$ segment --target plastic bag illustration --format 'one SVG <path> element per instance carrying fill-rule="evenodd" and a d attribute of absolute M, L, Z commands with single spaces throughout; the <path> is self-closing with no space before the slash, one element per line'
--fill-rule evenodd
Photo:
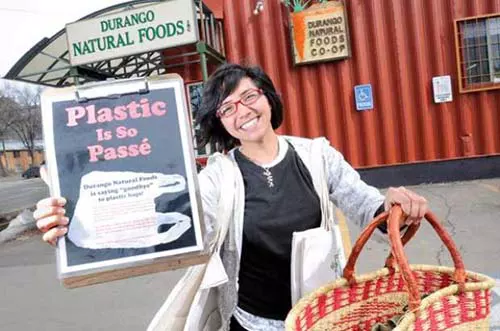
<path fill-rule="evenodd" d="M 108 172 L 94 171 L 83 176 L 81 180 L 79 197 L 69 226 L 68 237 L 76 246 L 93 249 L 108 248 L 134 248 L 147 247 L 172 242 L 176 240 L 192 226 L 192 221 L 190 217 L 176 211 L 161 213 L 155 212 L 155 199 L 166 193 L 177 193 L 186 190 L 186 181 L 183 176 L 175 174 L 120 172 Z M 164 232 L 159 232 L 161 225 L 167 225 L 168 230 Z"/>

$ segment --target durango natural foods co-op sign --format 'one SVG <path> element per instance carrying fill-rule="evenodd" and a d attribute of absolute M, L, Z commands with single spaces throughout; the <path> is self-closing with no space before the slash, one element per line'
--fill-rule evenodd
<path fill-rule="evenodd" d="M 339 1 L 329 1 L 322 3 L 314 4 L 304 10 L 291 13 L 290 17 L 291 23 L 291 31 L 290 31 L 293 47 L 293 56 L 294 64 L 303 64 L 336 60 L 346 58 L 350 56 L 350 52 L 347 19 L 343 2 Z"/>
<path fill-rule="evenodd" d="M 73 66 L 135 54 L 193 43 L 197 41 L 198 37 L 195 8 L 192 1 L 172 0 L 160 4 L 142 7 L 96 18 L 68 24 L 66 28 L 70 62 Z"/>

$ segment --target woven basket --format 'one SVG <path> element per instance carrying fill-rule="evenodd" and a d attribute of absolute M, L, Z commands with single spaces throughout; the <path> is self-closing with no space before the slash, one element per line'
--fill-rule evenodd
<path fill-rule="evenodd" d="M 362 233 L 357 241 L 349 258 L 342 278 L 318 289 L 300 300 L 289 313 L 285 322 L 287 331 L 371 331 L 376 325 L 385 324 L 396 315 L 402 315 L 393 330 L 398 331 L 437 331 L 446 330 L 459 331 L 482 330 L 487 331 L 489 327 L 490 299 L 490 290 L 495 284 L 494 280 L 481 274 L 465 271 L 462 259 L 451 238 L 442 227 L 433 214 L 429 212 L 426 217 L 452 255 L 455 268 L 426 265 L 409 265 L 402 248 L 414 235 L 421 224 L 412 224 L 401 239 L 398 223 L 403 214 L 399 206 L 394 206 L 390 212 L 379 215 Z M 386 267 L 372 273 L 354 277 L 354 266 L 363 247 L 378 225 L 386 221 L 388 219 L 389 236 L 392 252 L 386 260 Z"/>

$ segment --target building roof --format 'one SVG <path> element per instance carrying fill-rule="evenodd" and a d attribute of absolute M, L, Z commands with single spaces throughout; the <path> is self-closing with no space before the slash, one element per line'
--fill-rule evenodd
<path fill-rule="evenodd" d="M 5 151 L 6 151 L 28 150 L 27 149 L 23 143 L 19 140 L 6 140 L 4 141 L 5 145 Z M 43 150 L 44 149 L 44 145 L 43 140 L 35 140 L 35 149 L 39 150 Z M 0 151 L 3 151 L 3 145 L 1 140 L 0 143 Z"/>

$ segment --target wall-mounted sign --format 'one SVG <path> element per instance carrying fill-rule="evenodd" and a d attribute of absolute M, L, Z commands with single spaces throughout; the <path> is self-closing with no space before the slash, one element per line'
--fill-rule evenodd
<path fill-rule="evenodd" d="M 451 78 L 448 74 L 447 76 L 441 76 L 433 77 L 432 82 L 433 84 L 434 102 L 437 103 L 451 102 L 453 99 L 452 95 Z"/>
<path fill-rule="evenodd" d="M 356 108 L 358 111 L 374 109 L 374 106 L 372 88 L 371 84 L 366 84 L 362 85 L 358 85 L 354 87 L 355 95 Z"/>
<path fill-rule="evenodd" d="M 198 40 L 198 33 L 195 8 L 192 0 L 170 0 L 155 5 L 138 7 L 130 10 L 121 11 L 117 13 L 88 20 L 80 21 L 66 25 L 66 30 L 70 62 L 74 66 L 114 58 L 193 43 Z"/>
<path fill-rule="evenodd" d="M 294 65 L 342 59 L 350 56 L 350 51 L 347 18 L 343 2 L 339 1 L 329 1 L 329 2 L 314 4 L 307 9 L 299 12 L 290 13 L 291 27 L 290 33 L 292 41 Z"/>

